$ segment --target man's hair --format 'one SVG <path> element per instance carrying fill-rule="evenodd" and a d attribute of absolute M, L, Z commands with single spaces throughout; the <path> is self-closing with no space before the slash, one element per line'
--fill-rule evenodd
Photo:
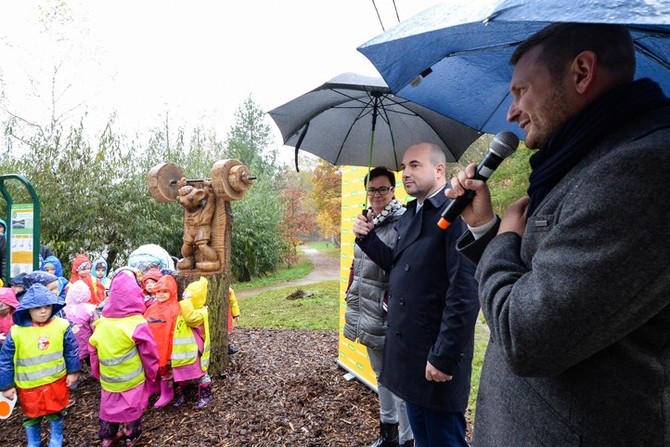
<path fill-rule="evenodd" d="M 630 33 L 624 25 L 617 25 L 577 23 L 556 23 L 546 27 L 519 44 L 510 58 L 510 64 L 515 65 L 524 54 L 532 48 L 538 45 L 542 45 L 542 51 L 538 60 L 546 65 L 551 75 L 555 79 L 562 75 L 574 58 L 583 51 L 592 51 L 597 55 L 598 65 L 606 71 L 616 83 L 620 84 L 629 82 L 633 80 L 635 71 L 635 57 L 633 43 Z"/>
<path fill-rule="evenodd" d="M 373 180 L 375 178 L 383 176 L 387 177 L 392 187 L 395 187 L 395 176 L 393 172 L 382 166 L 379 166 L 374 168 L 366 175 L 364 179 L 364 184 L 366 188 L 369 180 Z"/>
<path fill-rule="evenodd" d="M 441 164 L 446 167 L 447 160 L 446 155 L 443 149 L 437 143 L 428 143 L 430 149 L 429 158 L 433 165 L 434 166 Z"/>

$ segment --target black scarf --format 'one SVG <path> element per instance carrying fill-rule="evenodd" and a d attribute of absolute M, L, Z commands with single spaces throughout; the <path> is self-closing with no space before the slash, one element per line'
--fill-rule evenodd
<path fill-rule="evenodd" d="M 566 122 L 530 160 L 532 172 L 529 178 L 530 184 L 528 191 L 530 201 L 527 212 L 527 217 L 531 214 L 559 181 L 594 147 L 605 137 L 616 132 L 627 123 L 650 111 L 670 104 L 670 100 L 664 95 L 659 85 L 650 79 L 642 79 L 614 88 L 592 103 Z"/>

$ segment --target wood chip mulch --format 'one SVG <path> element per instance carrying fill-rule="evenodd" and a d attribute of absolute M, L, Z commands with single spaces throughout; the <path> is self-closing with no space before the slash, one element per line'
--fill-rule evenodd
<path fill-rule="evenodd" d="M 150 407 L 143 416 L 143 433 L 138 446 L 209 446 L 230 447 L 281 446 L 324 447 L 369 445 L 376 438 L 378 427 L 378 406 L 376 394 L 360 382 L 343 378 L 346 372 L 337 366 L 337 331 L 328 331 L 251 329 L 236 327 L 230 342 L 241 351 L 230 357 L 231 363 L 223 376 L 213 378 L 214 402 L 201 411 L 196 411 L 191 404 L 180 408 L 166 407 L 158 409 Z M 79 389 L 74 393 L 75 403 L 68 409 L 65 419 L 65 446 L 99 446 L 98 433 L 99 384 L 86 372 L 81 375 Z M 10 447 L 27 445 L 25 435 L 21 426 L 22 418 L 18 406 L 10 418 L 0 421 L 0 445 Z M 47 424 L 43 423 L 43 445 L 47 444 Z"/>

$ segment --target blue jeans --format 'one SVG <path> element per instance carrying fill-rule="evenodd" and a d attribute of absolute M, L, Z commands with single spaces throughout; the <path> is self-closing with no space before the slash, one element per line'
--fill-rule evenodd
<path fill-rule="evenodd" d="M 465 439 L 466 427 L 465 417 L 463 412 L 447 412 L 435 410 L 420 406 L 409 402 L 405 402 L 411 427 L 414 435 L 415 443 L 415 447 L 468 447 L 468 443 Z"/>

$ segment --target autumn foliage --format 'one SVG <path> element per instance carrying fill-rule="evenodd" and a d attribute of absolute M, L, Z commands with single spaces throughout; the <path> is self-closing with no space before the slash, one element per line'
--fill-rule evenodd
<path fill-rule="evenodd" d="M 305 208 L 308 201 L 308 193 L 303 188 L 295 186 L 289 186 L 281 192 L 284 205 L 284 213 L 280 228 L 283 239 L 287 246 L 287 252 L 285 260 L 289 267 L 298 261 L 298 253 L 297 248 L 302 242 L 304 236 L 310 233 L 314 230 L 315 222 L 315 212 Z"/>
<path fill-rule="evenodd" d="M 317 212 L 316 222 L 320 229 L 323 237 L 327 239 L 331 239 L 335 244 L 339 246 L 340 240 L 341 218 L 341 174 L 339 168 L 321 159 L 314 170 L 312 196 Z"/>

